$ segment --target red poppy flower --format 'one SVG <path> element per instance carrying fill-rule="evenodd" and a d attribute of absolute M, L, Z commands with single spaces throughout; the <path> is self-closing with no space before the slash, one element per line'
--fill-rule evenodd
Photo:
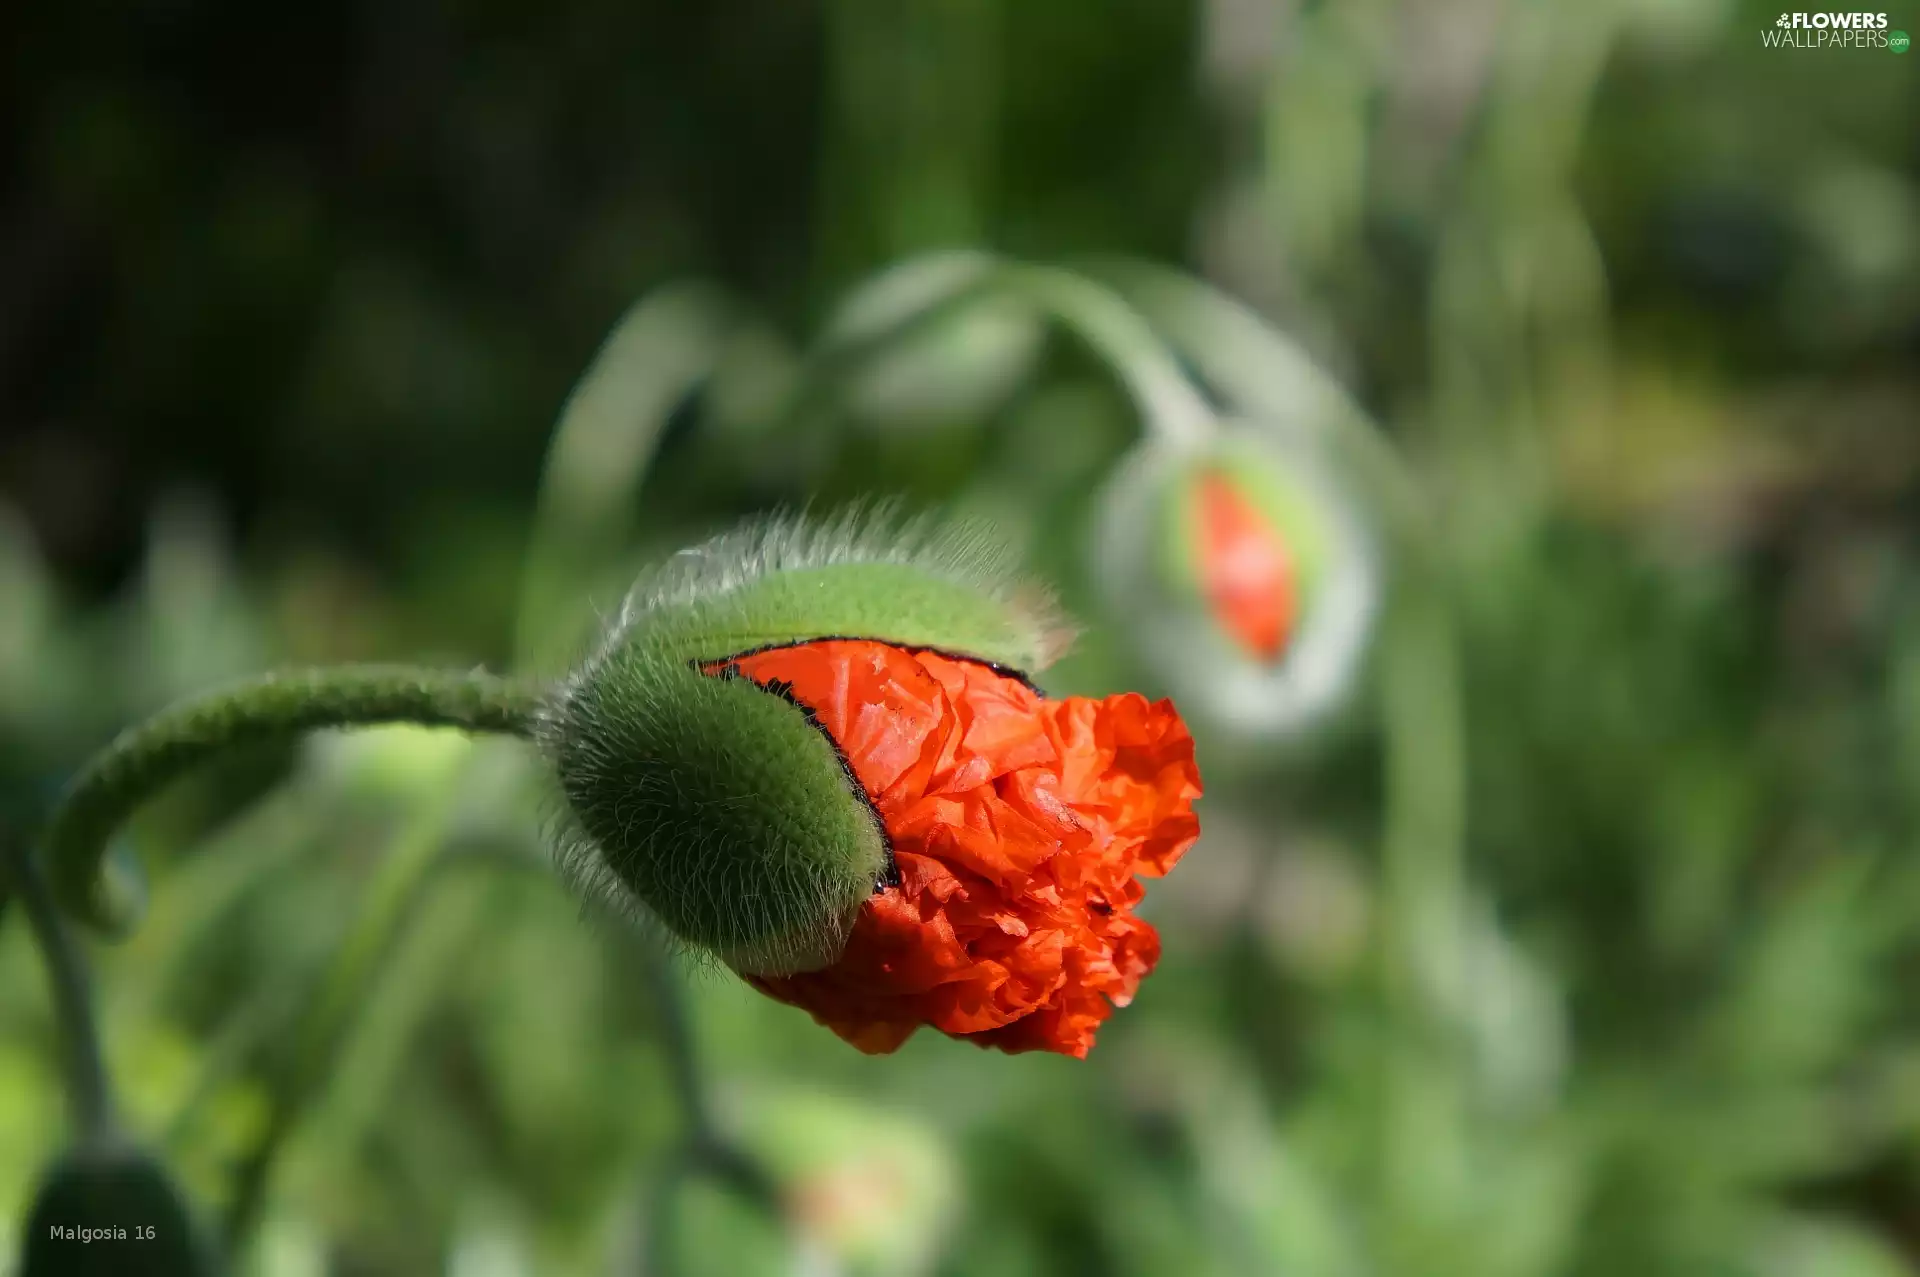
<path fill-rule="evenodd" d="M 1220 625 L 1251 654 L 1268 662 L 1279 656 L 1291 634 L 1297 613 L 1297 573 L 1293 558 L 1263 512 L 1229 479 L 1215 471 L 1200 476 L 1195 511 L 1199 566 L 1204 591 Z"/>
<path fill-rule="evenodd" d="M 1150 703 L 1137 694 L 1049 701 L 1018 678 L 983 663 L 866 640 L 823 639 L 758 652 L 706 667 L 708 672 L 741 675 L 804 706 L 837 746 L 889 836 L 895 873 L 862 907 L 843 953 L 827 968 L 793 975 L 748 977 L 762 992 L 806 1010 L 857 1048 L 875 1054 L 894 1051 L 921 1025 L 1004 1051 L 1049 1050 L 1083 1058 L 1113 1007 L 1125 1005 L 1158 958 L 1158 933 L 1132 912 L 1144 893 L 1138 877 L 1163 875 L 1198 836 L 1192 804 L 1201 791 L 1191 737 L 1170 702 Z"/>

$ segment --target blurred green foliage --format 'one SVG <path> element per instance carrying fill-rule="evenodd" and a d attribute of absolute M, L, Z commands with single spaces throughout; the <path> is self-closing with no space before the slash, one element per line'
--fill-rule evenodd
<path fill-rule="evenodd" d="M 1920 954 L 1920 146 L 1920 63 L 1881 52 L 1761 49 L 1776 11 L 1745 3 L 1016 5 L 999 0 L 688 5 L 371 6 L 282 25 L 230 4 L 35 9 L 10 45 L 0 344 L 0 822 L 33 828 L 66 774 L 122 724 L 217 679 L 289 661 L 428 656 L 555 669 L 636 563 L 769 505 L 897 492 L 996 522 L 1090 628 L 1049 689 L 1157 688 L 1088 577 L 1092 498 L 1139 432 L 1108 371 L 1017 307 L 931 324 L 807 395 L 801 355 L 854 283 L 905 253 L 972 242 L 1041 258 L 1117 252 L 1182 263 L 1262 311 L 1343 382 L 1400 447 L 1430 520 L 1441 646 L 1408 645 L 1392 624 L 1347 715 L 1306 739 L 1257 748 L 1196 723 L 1207 786 L 1201 846 L 1149 898 L 1166 957 L 1088 1061 L 990 1056 L 928 1034 L 877 1060 L 715 972 L 693 974 L 691 1035 L 716 1125 L 773 1180 L 783 1223 L 715 1175 L 681 1177 L 687 1109 L 649 951 L 591 926 L 540 866 L 540 779 L 516 748 L 403 729 L 316 741 L 214 770 L 147 810 L 135 830 L 154 901 L 131 941 L 94 949 L 107 1045 L 131 1121 L 217 1221 L 267 1138 L 284 1140 L 246 1268 L 262 1275 L 608 1273 L 663 1258 L 684 1273 L 1887 1277 L 1920 1270 L 1920 1020 L 1903 980 Z M 13 1228 L 62 1137 L 52 1021 L 28 936 L 11 918 L 0 943 L 0 1233 Z M 1141 300 L 1198 376 L 1255 405 L 1277 361 Z M 641 295 L 603 415 L 570 414 L 544 498 L 535 491 L 555 414 L 604 331 Z M 1459 742 L 1443 671 L 1458 657 Z"/>

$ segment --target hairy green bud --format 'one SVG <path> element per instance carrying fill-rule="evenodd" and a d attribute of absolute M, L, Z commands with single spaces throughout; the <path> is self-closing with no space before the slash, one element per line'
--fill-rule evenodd
<path fill-rule="evenodd" d="M 1018 670 L 1035 670 L 1049 662 L 1065 635 L 1044 598 L 1007 587 L 1007 557 L 975 532 L 896 518 L 883 509 L 818 523 L 787 517 L 753 524 L 678 555 L 639 580 L 598 648 L 566 682 L 540 731 L 570 812 L 560 854 L 562 868 L 587 891 L 748 973 L 777 974 L 824 966 L 837 957 L 861 904 L 892 871 L 887 837 L 836 745 L 803 707 L 770 689 L 716 673 L 719 663 L 748 652 L 827 638 L 861 638 L 964 655 Z"/>

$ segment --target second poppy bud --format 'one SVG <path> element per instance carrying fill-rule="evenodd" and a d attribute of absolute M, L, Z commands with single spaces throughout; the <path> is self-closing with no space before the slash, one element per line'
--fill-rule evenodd
<path fill-rule="evenodd" d="M 1127 630 L 1175 692 L 1230 728 L 1256 735 L 1298 728 L 1334 706 L 1349 683 L 1362 649 L 1378 594 L 1377 566 L 1365 525 L 1320 457 L 1304 445 L 1243 424 L 1229 428 L 1202 450 L 1146 444 L 1123 465 L 1106 493 L 1098 533 L 1098 575 L 1113 607 L 1128 618 Z"/>

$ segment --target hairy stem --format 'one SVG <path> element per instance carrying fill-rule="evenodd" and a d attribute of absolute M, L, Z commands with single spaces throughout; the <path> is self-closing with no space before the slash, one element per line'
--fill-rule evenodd
<path fill-rule="evenodd" d="M 55 907 L 40 870 L 24 844 L 0 830 L 0 869 L 16 891 L 47 968 L 54 1008 L 63 1045 L 62 1058 L 78 1144 L 106 1143 L 114 1128 L 114 1107 L 95 1019 L 90 983 L 83 959 Z"/>
<path fill-rule="evenodd" d="M 130 921 L 128 905 L 107 889 L 102 870 L 110 837 L 142 803 L 173 780 L 224 753 L 316 729 L 402 723 L 529 736 L 546 695 L 542 684 L 472 672 L 442 671 L 402 666 L 367 665 L 311 669 L 262 676 L 184 701 L 129 729 L 96 755 L 71 784 L 53 817 L 46 844 L 53 895 L 61 906 L 95 926 L 116 930 Z"/>

